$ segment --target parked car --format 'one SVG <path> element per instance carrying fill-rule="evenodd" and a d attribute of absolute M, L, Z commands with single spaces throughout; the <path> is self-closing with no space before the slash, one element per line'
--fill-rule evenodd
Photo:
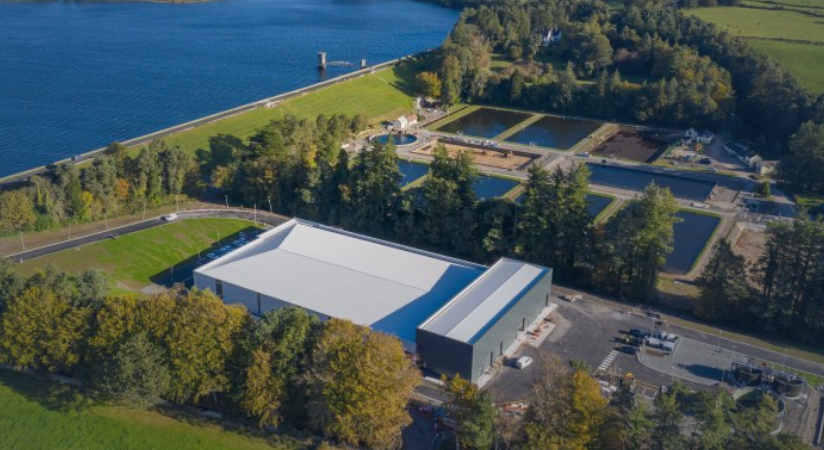
<path fill-rule="evenodd" d="M 580 152 L 582 153 L 578 153 L 577 156 L 586 158 L 590 156 L 591 155 L 587 152 Z"/>
<path fill-rule="evenodd" d="M 571 303 L 573 303 L 584 298 L 581 294 L 576 294 L 572 295 L 568 294 L 561 294 L 559 297 L 562 299 Z"/>
<path fill-rule="evenodd" d="M 161 217 L 162 220 L 167 221 L 173 221 L 178 219 L 178 215 L 174 213 L 172 213 Z"/>
<path fill-rule="evenodd" d="M 631 346 L 624 345 L 626 346 L 621 346 L 616 349 L 618 351 L 627 354 L 631 356 L 635 356 L 637 352 L 638 348 Z"/>
<path fill-rule="evenodd" d="M 629 335 L 635 338 L 638 338 L 643 339 L 647 337 L 648 333 L 642 330 L 638 329 L 632 329 L 628 331 Z"/>
<path fill-rule="evenodd" d="M 521 357 L 517 359 L 515 363 L 515 367 L 522 370 L 532 364 L 533 360 L 531 357 L 527 356 L 521 356 Z"/>

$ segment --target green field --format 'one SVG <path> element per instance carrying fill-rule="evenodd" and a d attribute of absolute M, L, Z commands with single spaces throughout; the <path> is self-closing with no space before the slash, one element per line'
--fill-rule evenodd
<path fill-rule="evenodd" d="M 269 450 L 305 449 L 295 441 L 270 442 L 264 439 L 246 436 L 194 418 L 177 419 L 157 412 L 100 405 L 76 390 L 53 383 L 37 380 L 28 376 L 2 370 L 0 374 L 0 448 L 12 450 L 40 450 L 49 449 L 72 450 Z"/>
<path fill-rule="evenodd" d="M 781 10 L 734 7 L 713 7 L 690 10 L 688 13 L 717 25 L 732 34 L 746 38 L 753 47 L 771 57 L 797 76 L 803 85 L 814 94 L 824 92 L 824 57 L 824 17 L 816 17 L 798 12 L 807 10 L 824 12 L 824 0 L 770 0 L 771 3 L 759 0 L 747 0 L 747 5 L 771 8 L 777 5 L 781 5 Z M 792 40 L 801 42 L 787 42 L 783 40 Z"/>
<path fill-rule="evenodd" d="M 263 107 L 173 135 L 164 139 L 171 145 L 179 145 L 187 151 L 193 152 L 199 149 L 208 149 L 208 138 L 219 133 L 229 134 L 246 139 L 273 119 L 288 114 L 304 118 L 314 118 L 319 115 L 345 114 L 351 116 L 358 114 L 366 114 L 372 122 L 395 117 L 401 114 L 411 112 L 413 108 L 413 98 L 405 87 L 406 72 L 398 68 L 390 68 L 340 83 L 287 100 L 270 109 Z"/>
<path fill-rule="evenodd" d="M 813 92 L 820 93 L 824 92 L 824 50 L 824 46 L 789 43 L 758 39 L 750 39 L 748 44 L 761 51 L 775 59 L 787 69 L 795 74 L 806 88 Z"/>
<path fill-rule="evenodd" d="M 218 238 L 224 239 L 241 231 L 253 227 L 253 222 L 236 219 L 188 219 L 181 221 L 103 241 L 74 250 L 68 250 L 24 262 L 18 268 L 23 275 L 29 275 L 51 263 L 68 272 L 77 272 L 89 267 L 105 271 L 109 274 L 114 292 L 137 291 L 154 282 L 151 278 L 166 277 L 172 265 L 181 266 L 174 281 L 183 281 L 186 276 L 183 268 L 192 257 L 197 258 L 198 252 L 206 253 Z"/>
<path fill-rule="evenodd" d="M 732 34 L 744 37 L 789 39 L 804 41 L 824 43 L 824 18 L 810 16 L 787 10 L 768 10 L 734 7 L 711 7 L 692 10 L 688 13 L 707 21 L 712 22 Z"/>

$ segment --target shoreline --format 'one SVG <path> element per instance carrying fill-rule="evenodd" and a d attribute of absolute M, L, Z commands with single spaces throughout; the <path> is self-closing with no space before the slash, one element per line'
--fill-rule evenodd
<path fill-rule="evenodd" d="M 272 103 L 278 103 L 324 88 L 332 86 L 341 82 L 358 78 L 396 65 L 402 61 L 410 59 L 433 50 L 430 49 L 363 68 L 313 84 L 242 105 L 143 135 L 119 142 L 129 148 L 147 144 L 153 140 L 166 137 L 260 108 Z M 43 165 L 5 176 L 0 177 L 0 189 L 10 188 L 17 184 L 26 182 L 29 177 L 51 171 L 53 166 L 73 162 L 77 165 L 82 165 L 90 162 L 104 151 L 106 147 L 100 147 L 71 157 L 62 159 L 47 165 Z M 18 1 L 52 1 L 50 0 L 14 0 Z"/>

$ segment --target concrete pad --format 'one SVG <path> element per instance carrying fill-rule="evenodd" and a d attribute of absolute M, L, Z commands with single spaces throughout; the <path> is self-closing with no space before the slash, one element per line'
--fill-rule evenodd
<path fill-rule="evenodd" d="M 741 353 L 719 348 L 715 346 L 690 339 L 682 337 L 671 354 L 660 356 L 647 353 L 647 349 L 656 353 L 659 350 L 646 347 L 638 353 L 638 361 L 647 367 L 662 373 L 681 379 L 708 386 L 718 384 L 721 380 L 725 371 L 729 370 L 733 362 L 746 362 L 750 359 Z"/>

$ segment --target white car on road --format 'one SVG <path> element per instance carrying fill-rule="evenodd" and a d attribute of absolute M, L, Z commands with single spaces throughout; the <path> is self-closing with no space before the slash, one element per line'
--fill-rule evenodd
<path fill-rule="evenodd" d="M 177 219 L 178 219 L 178 215 L 174 213 L 172 213 L 161 217 L 162 220 L 167 221 L 173 221 Z"/>

